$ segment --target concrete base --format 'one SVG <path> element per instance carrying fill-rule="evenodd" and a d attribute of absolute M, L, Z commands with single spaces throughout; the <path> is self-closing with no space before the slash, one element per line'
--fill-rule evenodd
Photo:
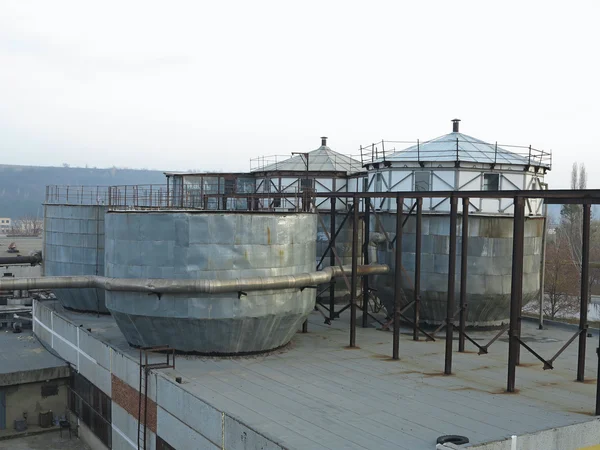
<path fill-rule="evenodd" d="M 207 319 L 156 317 L 125 314 L 113 311 L 113 316 L 129 344 L 135 347 L 162 346 L 168 345 L 180 352 L 213 355 L 226 355 L 256 353 L 268 351 L 284 346 L 289 342 L 310 312 L 300 313 L 231 319 Z M 138 330 L 144 330 L 143 336 Z"/>

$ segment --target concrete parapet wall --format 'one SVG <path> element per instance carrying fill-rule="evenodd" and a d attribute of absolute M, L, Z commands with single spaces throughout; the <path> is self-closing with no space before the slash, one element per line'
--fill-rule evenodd
<path fill-rule="evenodd" d="M 264 450 L 284 450 L 273 437 L 257 432 L 243 423 L 238 419 L 214 407 L 185 389 L 186 380 L 183 384 L 176 383 L 172 374 L 168 371 L 152 371 L 149 377 L 148 394 L 150 405 L 154 405 L 155 415 L 154 424 L 147 431 L 147 448 L 151 450 L 156 448 L 156 434 L 176 449 L 221 449 L 232 450 L 254 448 L 260 448 Z M 83 356 L 83 349 L 79 347 L 81 370 L 89 361 L 92 371 L 80 372 L 91 381 L 94 370 L 100 373 L 107 371 L 111 386 L 114 382 L 118 389 L 109 388 L 107 393 L 112 399 L 112 449 L 132 450 L 137 448 L 137 423 L 139 364 L 134 357 L 104 343 L 86 331 L 84 340 L 81 337 L 84 332 L 80 330 L 80 344 L 85 340 L 85 351 L 87 356 Z M 78 325 L 61 317 L 42 302 L 35 301 L 34 315 L 37 319 L 34 331 L 46 345 L 51 346 L 53 341 L 60 341 L 64 344 L 54 348 L 62 358 L 71 357 L 70 346 L 64 342 L 71 342 L 72 336 L 77 334 Z M 54 321 L 61 324 L 52 333 L 48 332 Z M 107 362 L 111 362 L 108 368 L 103 367 Z"/>
<path fill-rule="evenodd" d="M 517 436 L 516 443 L 516 450 L 585 450 L 584 448 L 595 446 L 600 442 L 600 419 L 594 420 L 563 427 L 555 428 L 521 436 Z M 468 448 L 475 450 L 512 450 L 511 443 L 511 438 L 506 440 L 487 443 L 473 446 Z"/>

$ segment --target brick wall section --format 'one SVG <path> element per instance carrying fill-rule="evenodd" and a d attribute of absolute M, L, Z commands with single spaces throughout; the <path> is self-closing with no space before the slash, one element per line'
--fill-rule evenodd
<path fill-rule="evenodd" d="M 139 400 L 138 391 L 113 374 L 111 374 L 112 380 L 112 401 L 114 402 L 126 411 L 137 420 L 138 416 Z M 157 425 L 157 407 L 155 402 L 148 398 L 147 402 L 148 408 L 147 421 L 147 426 L 152 432 L 156 433 Z M 142 393 L 142 410 L 141 419 L 143 424 L 144 416 L 144 399 Z"/>

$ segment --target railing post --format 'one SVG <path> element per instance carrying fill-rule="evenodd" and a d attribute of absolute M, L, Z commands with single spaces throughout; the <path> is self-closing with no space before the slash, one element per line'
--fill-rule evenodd
<path fill-rule="evenodd" d="M 356 296 L 357 274 L 357 262 L 359 254 L 358 247 L 359 208 L 359 198 L 358 194 L 354 194 L 353 199 L 353 219 L 352 224 L 353 228 L 352 233 L 352 266 L 350 293 L 350 310 L 351 314 L 350 321 L 350 347 L 356 347 Z"/>
<path fill-rule="evenodd" d="M 583 204 L 582 254 L 581 271 L 581 287 L 579 337 L 578 358 L 577 381 L 584 381 L 586 347 L 587 330 L 588 326 L 587 320 L 589 293 L 589 260 L 591 209 L 591 204 Z"/>
<path fill-rule="evenodd" d="M 449 243 L 449 257 L 447 297 L 446 328 L 445 357 L 445 365 L 444 374 L 449 376 L 452 372 L 452 358 L 453 336 L 455 301 L 456 256 L 457 230 L 457 197 L 453 196 L 449 198 L 451 203 L 450 218 Z"/>
<path fill-rule="evenodd" d="M 525 216 L 524 199 L 521 197 L 515 197 L 514 202 L 513 243 L 511 286 L 510 319 L 508 336 L 509 340 L 508 370 L 507 389 L 508 392 L 515 392 L 516 367 L 518 363 L 520 346 L 519 338 L 519 334 L 522 299 L 523 271 L 524 241 L 524 228 Z"/>
<path fill-rule="evenodd" d="M 468 248 L 468 228 L 469 198 L 463 198 L 462 205 L 462 231 L 461 254 L 461 269 L 460 292 L 460 324 L 459 347 L 459 352 L 465 352 L 465 335 L 466 327 L 467 305 L 467 270 Z"/>
<path fill-rule="evenodd" d="M 413 320 L 414 324 L 413 329 L 413 340 L 418 341 L 419 339 L 419 332 L 418 327 L 420 319 L 420 309 L 421 263 L 422 232 L 422 198 L 418 198 L 415 200 L 417 203 L 416 215 L 415 244 L 415 268 L 414 291 L 414 315 Z"/>
<path fill-rule="evenodd" d="M 363 264 L 368 265 L 369 263 L 369 250 L 370 228 L 370 198 L 366 197 L 364 200 L 364 224 L 363 222 L 364 230 L 363 255 Z M 368 315 L 369 293 L 369 283 L 368 274 L 363 277 L 363 304 L 362 327 L 365 328 L 368 326 Z"/>
<path fill-rule="evenodd" d="M 396 234 L 395 267 L 394 300 L 393 323 L 393 351 L 392 357 L 395 361 L 399 359 L 399 349 L 400 321 L 399 315 L 401 306 L 402 280 L 402 230 L 403 232 L 402 221 L 403 199 L 399 192 L 396 196 Z"/>

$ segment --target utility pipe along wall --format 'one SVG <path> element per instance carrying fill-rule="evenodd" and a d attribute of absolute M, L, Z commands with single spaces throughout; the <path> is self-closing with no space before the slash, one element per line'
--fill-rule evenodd
<path fill-rule="evenodd" d="M 259 277 L 229 280 L 191 280 L 169 279 L 124 279 L 93 276 L 55 277 L 14 278 L 7 279 L 0 278 L 0 290 L 33 290 L 93 288 L 116 292 L 134 292 L 160 295 L 167 294 L 211 294 L 232 293 L 243 294 L 248 292 L 284 289 L 302 289 L 314 286 L 319 283 L 328 283 L 332 278 L 350 275 L 351 265 L 340 267 L 327 267 L 321 271 L 272 277 Z M 376 264 L 357 266 L 357 272 L 358 276 L 385 274 L 389 272 L 389 266 Z"/>

